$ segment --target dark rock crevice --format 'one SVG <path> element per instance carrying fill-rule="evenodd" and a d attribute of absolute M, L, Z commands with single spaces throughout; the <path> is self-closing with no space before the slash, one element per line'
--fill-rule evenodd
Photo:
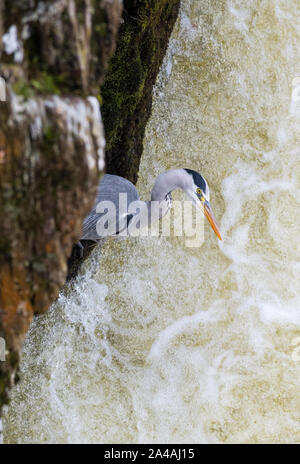
<path fill-rule="evenodd" d="M 153 85 L 159 70 L 178 11 L 179 0 L 125 0 L 122 25 L 118 33 L 122 10 L 122 0 L 14 0 L 0 0 L 0 76 L 6 80 L 7 100 L 0 103 L 0 336 L 6 340 L 7 357 L 5 362 L 0 361 L 0 409 L 8 400 L 10 388 L 16 380 L 22 345 L 33 315 L 45 312 L 64 284 L 67 273 L 67 261 L 73 246 L 79 239 L 82 221 L 93 203 L 100 176 L 104 169 L 104 135 L 99 107 L 102 102 L 107 147 L 106 158 L 107 172 L 121 175 L 136 182 L 145 127 L 151 111 Z M 69 264 L 69 276 L 75 276 L 82 261 L 75 246 Z M 87 242 L 84 258 L 90 253 L 94 243 Z M 117 43 L 117 49 L 109 64 Z"/>
<path fill-rule="evenodd" d="M 124 0 L 123 24 L 121 27 L 116 51 L 111 61 L 102 90 L 103 104 L 102 111 L 106 136 L 106 168 L 108 173 L 120 175 L 136 183 L 139 165 L 143 147 L 143 140 L 146 124 L 150 115 L 152 106 L 152 89 L 163 60 L 171 33 L 178 14 L 180 0 Z"/>

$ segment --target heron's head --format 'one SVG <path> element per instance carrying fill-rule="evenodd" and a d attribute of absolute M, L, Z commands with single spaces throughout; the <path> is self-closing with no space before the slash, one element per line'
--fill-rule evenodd
<path fill-rule="evenodd" d="M 185 188 L 186 192 L 192 200 L 196 207 L 200 208 L 208 220 L 212 228 L 219 239 L 222 240 L 221 235 L 212 211 L 210 204 L 210 194 L 208 185 L 204 177 L 195 171 L 187 169 L 184 170 L 189 174 L 189 185 Z"/>

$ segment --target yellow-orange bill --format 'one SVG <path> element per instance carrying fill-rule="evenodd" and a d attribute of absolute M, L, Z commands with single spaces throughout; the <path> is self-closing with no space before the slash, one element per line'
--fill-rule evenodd
<path fill-rule="evenodd" d="M 215 233 L 220 240 L 222 240 L 222 239 L 219 228 L 218 227 L 212 211 L 209 204 L 205 202 L 204 207 L 204 213 L 210 224 Z"/>

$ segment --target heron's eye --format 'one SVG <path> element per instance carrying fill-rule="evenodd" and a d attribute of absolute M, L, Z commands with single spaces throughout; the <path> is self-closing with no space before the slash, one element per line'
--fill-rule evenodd
<path fill-rule="evenodd" d="M 205 202 L 205 198 L 203 193 L 201 189 L 198 187 L 196 191 L 197 194 L 200 198 L 201 202 Z"/>

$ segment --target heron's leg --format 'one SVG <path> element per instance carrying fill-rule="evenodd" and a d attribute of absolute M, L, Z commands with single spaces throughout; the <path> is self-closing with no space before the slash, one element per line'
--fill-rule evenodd
<path fill-rule="evenodd" d="M 88 245 L 86 245 L 86 247 L 87 249 L 94 248 L 96 244 L 97 245 L 99 242 L 99 240 L 88 239 L 87 241 L 92 243 L 88 243 Z"/>
<path fill-rule="evenodd" d="M 80 258 L 83 258 L 83 255 L 84 247 L 81 242 L 82 241 L 78 241 L 77 244 L 78 248 L 79 246 L 80 252 Z"/>

